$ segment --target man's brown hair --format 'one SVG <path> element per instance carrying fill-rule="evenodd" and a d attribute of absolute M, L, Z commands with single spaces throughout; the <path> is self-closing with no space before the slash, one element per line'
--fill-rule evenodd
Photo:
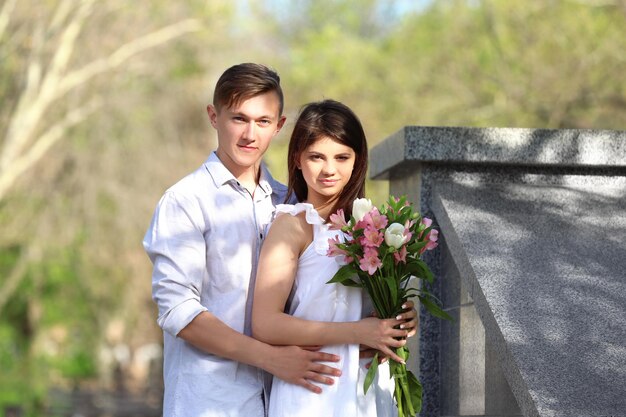
<path fill-rule="evenodd" d="M 225 71 L 219 79 L 216 85 L 213 98 L 213 104 L 218 112 L 223 105 L 228 108 L 235 106 L 246 100 L 259 95 L 274 91 L 278 96 L 280 105 L 279 108 L 279 115 L 283 114 L 284 100 L 283 93 L 280 84 L 280 78 L 277 72 L 261 64 L 249 63 L 243 63 L 231 67 Z"/>

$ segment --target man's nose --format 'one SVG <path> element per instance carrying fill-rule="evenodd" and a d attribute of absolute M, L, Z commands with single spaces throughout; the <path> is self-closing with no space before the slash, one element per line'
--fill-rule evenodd
<path fill-rule="evenodd" d="M 247 122 L 244 132 L 244 136 L 245 138 L 250 140 L 254 140 L 255 134 L 255 125 L 253 122 L 249 122 L 248 124 Z"/>

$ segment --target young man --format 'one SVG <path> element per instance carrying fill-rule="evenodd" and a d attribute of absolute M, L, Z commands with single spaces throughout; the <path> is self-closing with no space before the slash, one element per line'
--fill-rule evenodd
<path fill-rule="evenodd" d="M 263 370 L 315 392 L 321 392 L 320 387 L 312 383 L 331 384 L 340 371 L 320 362 L 337 362 L 337 356 L 292 346 L 278 347 L 265 344 L 250 337 L 250 312 L 258 254 L 265 227 L 270 221 L 275 205 L 283 202 L 287 188 L 272 178 L 260 159 L 284 124 L 282 92 L 279 77 L 274 71 L 258 64 L 240 64 L 227 69 L 217 82 L 212 105 L 207 108 L 211 124 L 217 130 L 218 146 L 201 167 L 167 190 L 157 207 L 143 244 L 153 264 L 153 297 L 159 308 L 158 323 L 164 332 L 164 416 L 257 417 L 264 416 L 263 387 Z"/>

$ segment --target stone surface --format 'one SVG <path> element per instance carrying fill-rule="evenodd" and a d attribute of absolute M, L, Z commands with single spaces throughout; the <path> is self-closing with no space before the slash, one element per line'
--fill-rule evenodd
<path fill-rule="evenodd" d="M 489 190 L 492 184 L 531 185 L 577 190 L 583 193 L 598 189 L 626 190 L 626 131 L 439 127 L 424 127 L 408 126 L 398 131 L 371 150 L 370 177 L 377 179 L 390 179 L 390 193 L 397 196 L 404 194 L 426 215 L 434 218 L 435 226 L 440 228 L 441 250 L 430 252 L 427 262 L 439 280 L 433 291 L 459 320 L 454 326 L 434 319 L 421 309 L 419 330 L 420 378 L 424 384 L 424 402 L 423 417 L 469 414 L 475 411 L 479 415 L 517 415 L 521 404 L 525 416 L 539 415 L 530 392 L 516 366 L 510 366 L 510 348 L 504 340 L 497 321 L 482 310 L 479 321 L 475 307 L 486 303 L 464 303 L 465 292 L 481 295 L 480 281 L 466 277 L 473 273 L 463 247 L 453 235 L 451 247 L 455 248 L 455 258 L 451 262 L 445 251 L 447 230 L 436 223 L 440 220 L 432 213 L 435 206 L 441 210 L 442 202 L 433 197 L 442 184 L 454 184 L 462 189 Z M 484 206 L 496 210 L 497 204 L 486 194 L 478 198 Z M 464 218 L 468 223 L 498 228 L 500 223 L 480 223 L 481 219 Z M 597 204 L 612 204 L 623 195 L 616 191 L 610 198 Z M 560 266 L 562 250 L 549 257 L 550 262 Z M 450 285 L 449 278 L 462 277 L 462 283 Z M 580 198 L 561 203 L 565 206 L 579 204 Z M 613 387 L 613 392 L 625 392 L 623 384 Z M 563 318 L 563 327 L 577 326 Z M 475 330 L 475 323 L 485 325 L 484 331 Z M 530 366 L 543 366 L 543 358 Z M 608 213 L 618 208 L 602 207 Z M 462 259 L 460 266 L 450 265 Z M 506 270 L 501 270 L 500 275 L 508 276 Z M 506 196 L 506 190 L 495 197 Z M 525 331 L 513 325 L 520 334 Z M 588 239 L 602 238 L 596 234 Z M 524 201 L 532 206 L 533 200 Z M 549 416 L 558 414 L 547 412 Z"/>
<path fill-rule="evenodd" d="M 432 207 L 454 261 L 467 285 L 495 355 L 499 358 L 510 385 L 524 416 L 626 416 L 626 188 L 581 182 L 578 186 L 473 183 L 453 182 L 437 184 Z M 609 184 L 622 184 L 620 180 Z"/>
<path fill-rule="evenodd" d="M 495 165 L 517 165 L 547 168 L 558 166 L 561 174 L 564 167 L 583 173 L 590 169 L 601 168 L 620 169 L 623 175 L 626 171 L 626 131 L 564 129 L 556 130 L 541 129 L 497 128 L 432 127 L 407 126 L 394 134 L 373 149 L 371 153 L 370 176 L 374 178 L 386 178 L 402 176 L 404 171 L 413 167 L 412 162 L 461 165 L 481 163 Z"/>

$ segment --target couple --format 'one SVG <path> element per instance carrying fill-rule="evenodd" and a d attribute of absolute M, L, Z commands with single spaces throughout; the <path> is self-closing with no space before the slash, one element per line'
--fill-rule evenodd
<path fill-rule="evenodd" d="M 343 104 L 330 100 L 305 105 L 296 121 L 288 151 L 288 188 L 273 179 L 260 159 L 284 124 L 283 97 L 278 74 L 259 64 L 240 64 L 227 69 L 217 82 L 208 114 L 218 138 L 218 146 L 201 167 L 167 190 L 159 202 L 143 243 L 153 265 L 153 297 L 159 309 L 158 323 L 164 332 L 164 416 L 190 417 L 335 416 L 373 416 L 394 414 L 390 377 L 382 365 L 377 388 L 363 395 L 364 366 L 374 350 L 400 361 L 391 348 L 404 345 L 406 336 L 413 335 L 417 321 L 412 302 L 398 318 L 383 320 L 368 316 L 370 311 L 362 306 L 361 290 L 327 282 L 339 268 L 334 258 L 325 256 L 329 239 L 342 232 L 329 230 L 325 222 L 341 207 L 349 217 L 354 199 L 363 197 L 367 163 L 367 146 L 363 129 L 356 115 Z M 273 374 L 272 394 L 266 377 Z"/>

